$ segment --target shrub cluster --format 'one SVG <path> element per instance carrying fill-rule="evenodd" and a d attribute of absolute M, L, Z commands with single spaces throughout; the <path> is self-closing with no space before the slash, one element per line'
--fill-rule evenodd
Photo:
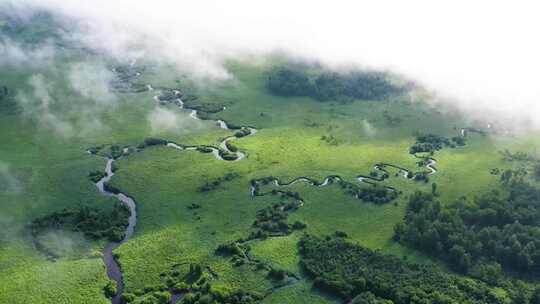
<path fill-rule="evenodd" d="M 14 97 L 13 99 L 13 94 L 10 94 L 10 90 L 5 86 L 0 85 L 0 112 L 8 114 L 12 114 L 17 112 L 18 110 L 17 102 L 16 101 Z"/>
<path fill-rule="evenodd" d="M 145 84 L 138 83 L 136 82 L 140 75 L 144 72 L 145 68 L 143 67 L 124 65 L 119 65 L 114 68 L 115 73 L 115 77 L 109 82 L 112 91 L 120 93 L 138 93 L 143 92 L 148 90 Z"/>
<path fill-rule="evenodd" d="M 167 141 L 163 139 L 159 138 L 156 138 L 150 137 L 145 139 L 142 145 L 142 147 L 153 146 L 162 145 L 166 145 L 167 143 Z"/>
<path fill-rule="evenodd" d="M 345 192 L 350 195 L 357 197 L 362 200 L 366 202 L 370 202 L 376 204 L 385 204 L 390 202 L 394 200 L 398 197 L 398 192 L 394 190 L 380 185 L 375 183 L 366 185 L 359 185 L 341 180 L 338 183 Z"/>
<path fill-rule="evenodd" d="M 100 180 L 106 176 L 106 173 L 102 171 L 97 170 L 89 173 L 88 176 L 91 181 L 95 183 L 99 182 Z"/>
<path fill-rule="evenodd" d="M 128 220 L 130 212 L 128 207 L 120 203 L 116 203 L 112 209 L 107 211 L 88 207 L 81 207 L 77 209 L 64 209 L 42 217 L 34 219 L 29 227 L 32 235 L 36 237 L 40 234 L 52 229 L 61 229 L 81 232 L 87 237 L 91 239 L 98 239 L 105 238 L 111 241 L 119 242 L 125 237 L 125 229 L 128 225 Z"/>
<path fill-rule="evenodd" d="M 226 173 L 223 177 L 219 177 L 214 179 L 205 181 L 205 183 L 198 188 L 199 193 L 200 192 L 208 192 L 217 189 L 223 182 L 227 182 L 231 181 L 240 177 L 239 173 L 233 172 L 228 172 L 230 173 Z"/>
<path fill-rule="evenodd" d="M 446 147 L 454 148 L 457 146 L 465 146 L 465 138 L 460 136 L 456 136 L 451 138 L 450 139 L 439 135 L 431 134 L 421 134 L 416 136 L 416 141 L 414 145 L 410 147 L 409 153 L 412 154 L 427 152 L 428 153 L 433 153 Z"/>
<path fill-rule="evenodd" d="M 214 286 L 212 283 L 213 274 L 209 273 L 199 264 L 190 264 L 189 272 L 182 276 L 182 272 L 174 268 L 170 271 L 161 274 L 162 284 L 152 286 L 148 286 L 141 290 L 137 290 L 132 293 L 125 293 L 122 298 L 123 302 L 129 304 L 168 304 L 171 300 L 171 294 L 185 294 L 178 303 L 183 304 L 251 304 L 259 302 L 264 297 L 261 294 L 241 289 L 234 289 L 222 284 Z"/>
<path fill-rule="evenodd" d="M 291 225 L 287 221 L 289 213 L 296 211 L 300 207 L 300 203 L 297 201 L 293 201 L 289 202 L 282 202 L 276 203 L 257 212 L 256 219 L 252 225 L 265 234 L 277 233 L 278 234 L 289 234 L 296 229 L 303 229 L 307 226 L 299 221 Z"/>

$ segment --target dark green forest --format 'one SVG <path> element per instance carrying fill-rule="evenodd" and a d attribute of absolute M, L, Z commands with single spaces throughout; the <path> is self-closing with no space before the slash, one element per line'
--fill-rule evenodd
<path fill-rule="evenodd" d="M 444 260 L 454 269 L 462 273 L 467 273 L 493 283 L 502 277 L 501 271 L 506 270 L 526 275 L 538 276 L 540 269 L 540 191 L 523 182 L 509 181 L 507 185 L 507 191 L 494 191 L 471 200 L 462 199 L 447 205 L 442 204 L 434 195 L 418 192 L 410 197 L 404 222 L 396 226 L 395 231 L 396 240 Z M 501 178 L 506 181 L 508 174 L 503 174 Z"/>
<path fill-rule="evenodd" d="M 349 303 L 394 303 L 398 304 L 423 303 L 505 303 L 510 299 L 494 292 L 489 285 L 481 281 L 463 277 L 446 272 L 433 265 L 413 264 L 392 255 L 386 255 L 352 243 L 341 237 L 331 237 L 321 238 L 309 235 L 304 235 L 299 243 L 302 267 L 313 278 L 315 287 L 338 296 Z M 514 303 L 530 303 L 529 298 L 536 299 L 533 291 L 529 291 L 518 285 L 505 284 L 504 288 Z"/>
<path fill-rule="evenodd" d="M 81 232 L 87 237 L 91 239 L 99 239 L 104 238 L 110 241 L 118 242 L 124 238 L 125 233 L 125 229 L 128 225 L 128 220 L 130 213 L 128 207 L 120 203 L 115 203 L 111 210 L 102 210 L 85 206 L 75 209 L 64 209 L 33 220 L 29 227 L 31 234 L 35 237 L 50 230 L 57 229 L 70 231 Z"/>
<path fill-rule="evenodd" d="M 392 84 L 388 79 L 388 75 L 382 72 L 364 71 L 359 71 L 343 73 L 338 73 L 326 70 L 319 71 L 313 75 L 309 75 L 307 67 L 288 67 L 280 66 L 270 70 L 267 80 L 267 87 L 270 93 L 281 96 L 309 96 L 321 101 L 344 99 L 373 100 L 383 100 L 391 95 L 403 92 L 405 88 Z"/>

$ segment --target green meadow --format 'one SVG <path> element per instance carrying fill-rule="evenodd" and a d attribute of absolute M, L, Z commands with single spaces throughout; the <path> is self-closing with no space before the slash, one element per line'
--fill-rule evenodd
<path fill-rule="evenodd" d="M 231 62 L 227 65 L 232 80 L 199 87 L 174 68 L 150 62 L 139 63 L 148 67 L 138 81 L 155 86 L 178 87 L 198 95 L 197 103 L 225 105 L 225 110 L 209 114 L 206 120 L 195 120 L 189 116 L 190 111 L 171 105 L 160 105 L 152 99 L 159 91 L 136 93 L 116 93 L 110 102 L 102 103 L 74 91 L 63 73 L 74 61 L 89 64 L 101 60 L 70 55 L 52 63 L 55 69 L 11 68 L 0 72 L 3 84 L 16 90 L 18 101 L 25 96 L 28 100 L 16 113 L 0 112 L 0 233 L 0 303 L 109 303 L 103 289 L 109 281 L 100 255 L 106 241 L 89 240 L 74 233 L 59 233 L 44 240 L 63 256 L 53 262 L 36 249 L 27 228 L 35 218 L 66 208 L 89 206 L 106 210 L 111 209 L 115 199 L 102 195 L 88 177 L 88 173 L 105 168 L 105 159 L 85 152 L 88 148 L 101 145 L 136 146 L 150 136 L 188 145 L 216 145 L 235 131 L 220 129 L 214 120 L 221 119 L 238 126 L 251 126 L 259 130 L 256 134 L 230 141 L 247 157 L 237 162 L 218 160 L 211 154 L 178 150 L 164 146 L 153 146 L 121 158 L 114 163 L 118 169 L 110 184 L 136 199 L 137 221 L 134 237 L 114 251 L 123 273 L 126 292 L 135 293 L 164 282 L 162 274 L 180 263 L 200 264 L 216 273 L 211 285 L 264 293 L 263 303 L 339 303 L 338 299 L 316 290 L 301 268 L 297 244 L 303 232 L 322 237 L 342 230 L 352 242 L 417 262 L 442 265 L 418 252 L 393 241 L 394 226 L 403 220 L 408 196 L 416 190 L 430 191 L 435 182 L 442 202 L 451 202 L 462 196 L 473 197 L 497 187 L 500 177 L 490 173 L 495 168 L 502 170 L 523 164 L 502 161 L 502 150 L 533 152 L 539 143 L 532 137 L 517 138 L 469 133 L 465 147 L 445 148 L 435 153 L 437 171 L 427 184 L 397 176 L 397 170 L 389 168 L 390 177 L 380 184 L 396 188 L 400 193 L 395 202 L 379 205 L 357 199 L 346 193 L 335 183 L 320 187 L 301 182 L 288 186 L 263 185 L 261 191 L 284 190 L 298 192 L 305 204 L 289 215 L 288 222 L 301 221 L 307 225 L 304 231 L 248 241 L 252 258 L 295 274 L 296 279 L 281 287 L 252 265 L 233 265 L 230 259 L 214 253 L 219 245 L 247 237 L 252 230 L 258 211 L 280 201 L 277 195 L 251 196 L 251 180 L 272 176 L 284 182 L 303 176 L 322 181 L 326 176 L 338 175 L 345 181 L 358 184 L 357 175 L 369 175 L 377 163 L 390 163 L 418 172 L 418 159 L 408 153 L 417 133 L 431 133 L 449 137 L 456 136 L 465 127 L 486 128 L 481 123 L 468 120 L 463 113 L 430 104 L 429 100 L 411 102 L 407 96 L 396 96 L 384 101 L 357 100 L 320 102 L 309 97 L 282 97 L 269 94 L 265 86 L 266 73 L 275 62 L 271 60 L 265 63 Z M 48 82 L 51 105 L 45 114 L 37 96 L 27 78 L 41 73 Z M 239 177 L 222 182 L 210 191 L 200 191 L 201 186 L 231 173 Z"/>

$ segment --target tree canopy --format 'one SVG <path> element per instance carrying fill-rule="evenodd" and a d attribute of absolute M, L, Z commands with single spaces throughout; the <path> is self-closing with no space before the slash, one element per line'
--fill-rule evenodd
<path fill-rule="evenodd" d="M 339 73 L 327 70 L 320 70 L 311 74 L 308 73 L 308 68 L 304 66 L 278 66 L 270 70 L 267 80 L 267 87 L 270 93 L 281 96 L 309 96 L 321 101 L 333 100 L 346 98 L 350 99 L 369 100 L 382 100 L 393 94 L 398 94 L 405 89 L 401 87 L 393 84 L 388 80 L 388 75 L 382 72 L 364 71 L 356 71 L 343 73 Z"/>
<path fill-rule="evenodd" d="M 410 197 L 404 223 L 396 225 L 394 237 L 401 242 L 443 259 L 454 269 L 466 273 L 480 275 L 489 266 L 491 271 L 502 268 L 518 272 L 537 275 L 540 271 L 540 191 L 522 182 L 508 183 L 508 192 L 494 191 L 472 200 L 461 199 L 448 205 L 443 205 L 431 194 L 417 192 Z"/>

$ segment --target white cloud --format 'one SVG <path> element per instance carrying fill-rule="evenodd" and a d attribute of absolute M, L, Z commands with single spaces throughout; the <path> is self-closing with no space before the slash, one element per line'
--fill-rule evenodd
<path fill-rule="evenodd" d="M 147 120 L 151 128 L 152 134 L 158 134 L 164 132 L 183 132 L 187 130 L 192 130 L 197 128 L 201 126 L 199 121 L 186 116 L 185 114 L 181 114 L 179 113 L 160 106 L 156 106 L 147 116 Z"/>
<path fill-rule="evenodd" d="M 68 74 L 68 78 L 73 89 L 85 98 L 93 100 L 100 105 L 112 105 L 116 100 L 116 96 L 110 90 L 109 84 L 114 76 L 112 72 L 100 63 L 92 62 L 79 62 L 70 66 Z"/>
<path fill-rule="evenodd" d="M 22 190 L 22 185 L 20 181 L 11 173 L 8 165 L 0 161 L 0 191 L 7 194 L 19 194 Z M 0 216 L 0 226 L 4 220 Z"/>
<path fill-rule="evenodd" d="M 376 135 L 377 131 L 375 127 L 369 122 L 365 119 L 361 121 L 361 123 L 362 129 L 365 135 L 369 137 L 373 137 Z"/>
<path fill-rule="evenodd" d="M 55 50 L 53 45 L 49 43 L 45 43 L 36 49 L 26 49 L 8 39 L 0 40 L 0 66 L 14 66 L 16 67 L 22 65 L 39 66 L 50 63 L 55 54 Z"/>
<path fill-rule="evenodd" d="M 50 94 L 51 86 L 47 83 L 43 74 L 34 74 L 29 78 L 28 83 L 32 89 L 32 94 L 22 93 L 18 94 L 17 98 L 23 109 L 23 114 L 32 119 L 37 119 L 40 124 L 46 127 L 52 128 L 57 135 L 63 137 L 68 137 L 72 136 L 74 132 L 73 127 L 70 123 L 60 118 L 51 110 L 51 106 L 54 102 L 54 101 Z"/>
<path fill-rule="evenodd" d="M 243 54 L 264 54 L 274 50 L 283 50 L 298 56 L 321 60 L 331 65 L 350 64 L 380 68 L 388 68 L 418 80 L 445 98 L 454 99 L 463 108 L 469 110 L 485 110 L 511 118 L 530 119 L 539 127 L 540 95 L 537 74 L 540 69 L 540 41 L 535 38 L 540 27 L 539 4 L 533 1 L 461 0 L 447 2 L 414 0 L 406 1 L 341 1 L 337 2 L 309 1 L 233 1 L 204 0 L 196 1 L 158 0 L 103 0 L 85 1 L 41 0 L 16 0 L 18 6 L 30 5 L 47 8 L 79 19 L 86 27 L 85 40 L 118 56 L 142 56 L 175 60 L 180 67 L 189 68 L 198 75 L 222 78 L 228 75 L 221 65 L 226 58 Z"/>

